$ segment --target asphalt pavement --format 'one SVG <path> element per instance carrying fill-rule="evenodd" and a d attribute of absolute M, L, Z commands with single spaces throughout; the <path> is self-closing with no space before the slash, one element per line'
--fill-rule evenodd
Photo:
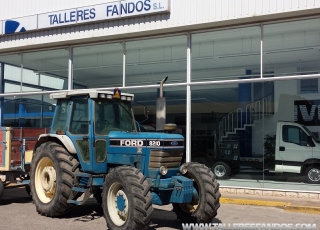
<path fill-rule="evenodd" d="M 226 194 L 223 193 L 220 202 L 221 206 L 216 217 L 212 223 L 260 223 L 264 222 L 275 223 L 313 223 L 320 227 L 320 201 L 309 199 L 281 197 L 260 196 L 256 195 Z M 0 205 L 0 229 L 20 230 L 21 229 L 36 229 L 40 228 L 50 230 L 74 229 L 79 230 L 86 229 L 106 229 L 106 224 L 102 214 L 101 206 L 97 204 L 94 198 L 90 198 L 88 202 L 84 205 L 75 207 L 73 211 L 60 218 L 50 218 L 38 215 L 36 211 L 31 199 L 24 188 L 13 188 L 5 190 L 3 199 Z M 153 222 L 149 229 L 154 230 L 167 230 L 181 229 L 182 223 L 178 220 L 173 212 L 171 205 L 161 206 L 154 205 L 154 211 L 152 215 Z"/>

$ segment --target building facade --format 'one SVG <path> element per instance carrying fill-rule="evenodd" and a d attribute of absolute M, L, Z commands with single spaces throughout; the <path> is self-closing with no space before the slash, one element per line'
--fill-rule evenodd
<path fill-rule="evenodd" d="M 320 123 L 320 0 L 131 0 L 51 1 L 31 0 L 27 1 L 3 0 L 0 4 L 0 70 L 1 125 L 20 127 L 49 127 L 56 102 L 49 99 L 49 93 L 77 89 L 110 89 L 118 86 L 123 91 L 135 94 L 134 110 L 138 122 L 144 120 L 141 103 L 148 106 L 150 117 L 141 123 L 150 127 L 155 125 L 156 100 L 159 95 L 159 82 L 168 75 L 164 88 L 167 105 L 167 123 L 177 123 L 178 129 L 186 138 L 186 160 L 202 162 L 214 170 L 221 186 L 313 192 L 319 191 L 320 173 L 320 146 L 318 142 Z"/>

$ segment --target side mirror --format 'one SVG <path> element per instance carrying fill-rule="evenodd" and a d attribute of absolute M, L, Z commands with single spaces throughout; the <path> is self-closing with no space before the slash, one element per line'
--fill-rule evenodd
<path fill-rule="evenodd" d="M 315 145 L 311 136 L 308 136 L 307 141 L 307 146 L 310 147 L 315 147 Z"/>

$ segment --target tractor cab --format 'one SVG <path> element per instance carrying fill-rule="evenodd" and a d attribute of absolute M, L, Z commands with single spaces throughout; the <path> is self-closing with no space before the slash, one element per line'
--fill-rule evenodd
<path fill-rule="evenodd" d="M 131 104 L 133 98 L 133 94 L 122 94 L 117 87 L 114 91 L 77 91 L 53 94 L 51 95 L 51 99 L 57 99 L 57 104 L 51 130 L 51 134 L 64 135 L 68 136 L 73 143 L 76 151 L 80 155 L 79 160 L 80 161 L 84 172 L 105 173 L 107 169 L 106 163 L 107 153 L 108 137 L 111 131 L 132 132 L 137 132 Z"/>

